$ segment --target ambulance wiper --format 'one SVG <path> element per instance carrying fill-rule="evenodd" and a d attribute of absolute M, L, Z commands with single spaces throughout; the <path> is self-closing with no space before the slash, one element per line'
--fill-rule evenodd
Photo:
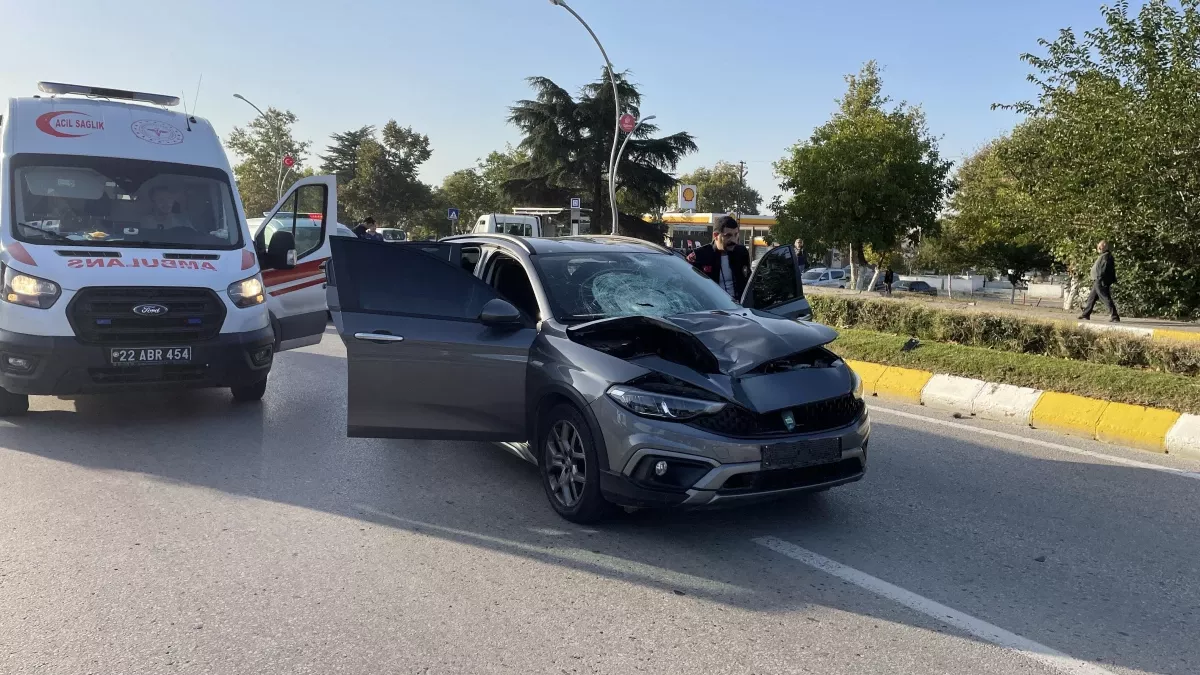
<path fill-rule="evenodd" d="M 55 241 L 75 243 L 74 241 L 58 232 L 46 229 L 23 222 L 18 222 L 17 224 L 22 227 L 39 232 L 40 233 Z"/>

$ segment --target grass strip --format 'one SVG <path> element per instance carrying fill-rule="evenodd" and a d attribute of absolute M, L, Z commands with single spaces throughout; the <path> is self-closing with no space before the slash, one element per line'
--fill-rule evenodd
<path fill-rule="evenodd" d="M 842 329 L 830 348 L 844 358 L 917 369 L 993 382 L 1080 395 L 1098 399 L 1200 414 L 1200 381 L 1195 377 L 1110 365 L 1082 362 L 1036 355 L 997 351 L 991 349 L 922 341 L 917 348 L 906 352 L 900 350 L 909 337 L 858 329 Z"/>

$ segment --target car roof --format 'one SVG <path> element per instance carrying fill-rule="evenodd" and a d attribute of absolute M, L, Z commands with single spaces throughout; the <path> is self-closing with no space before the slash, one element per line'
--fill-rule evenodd
<path fill-rule="evenodd" d="M 674 255 L 674 252 L 660 245 L 634 238 L 608 235 L 583 235 L 553 238 L 518 237 L 510 235 L 494 234 L 467 234 L 448 237 L 443 241 L 468 240 L 494 240 L 498 243 L 506 243 L 518 246 L 535 255 L 563 253 L 591 253 L 602 252 L 649 253 Z"/>

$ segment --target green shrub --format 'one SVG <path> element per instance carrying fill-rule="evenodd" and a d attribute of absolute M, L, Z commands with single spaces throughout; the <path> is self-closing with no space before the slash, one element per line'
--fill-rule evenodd
<path fill-rule="evenodd" d="M 867 330 L 916 337 L 920 339 L 1009 352 L 1044 356 L 1192 376 L 1200 374 L 1200 346 L 1156 342 L 1144 337 L 1115 331 L 1091 330 L 1067 323 L 1038 320 L 1005 313 L 967 312 L 932 307 L 924 303 L 852 297 L 842 294 L 814 294 L 808 298 L 816 321 L 838 328 Z"/>

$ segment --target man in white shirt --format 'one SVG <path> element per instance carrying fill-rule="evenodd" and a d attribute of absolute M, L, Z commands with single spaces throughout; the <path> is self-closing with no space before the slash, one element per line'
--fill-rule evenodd
<path fill-rule="evenodd" d="M 193 226 L 186 217 L 174 212 L 176 201 L 175 195 L 171 189 L 165 185 L 158 185 L 150 190 L 151 212 L 141 218 L 141 226 L 146 229 L 168 229 Z"/>

